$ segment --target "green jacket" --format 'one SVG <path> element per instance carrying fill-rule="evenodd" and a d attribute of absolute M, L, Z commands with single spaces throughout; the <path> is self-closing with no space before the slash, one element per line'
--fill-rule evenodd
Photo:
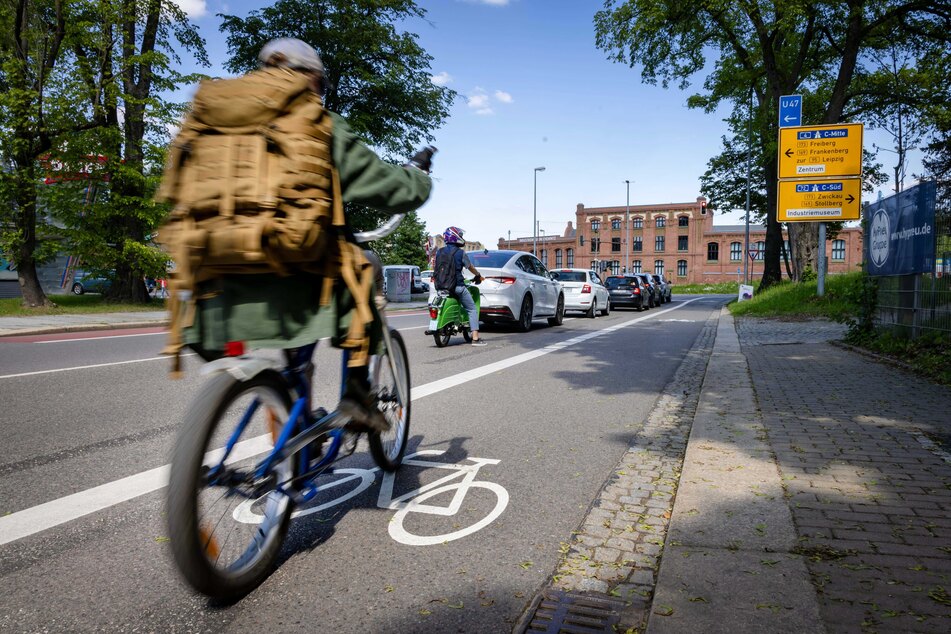
<path fill-rule="evenodd" d="M 304 274 L 283 277 L 273 274 L 228 276 L 208 283 L 199 294 L 195 324 L 184 331 L 184 342 L 207 358 L 216 357 L 227 341 L 242 341 L 252 348 L 284 348 L 301 346 L 323 338 L 336 339 L 346 334 L 353 302 L 346 289 L 339 285 L 330 306 L 319 307 L 322 280 L 319 276 Z M 393 214 L 415 210 L 425 203 L 431 192 L 432 182 L 429 176 L 420 170 L 390 164 L 383 161 L 356 136 L 342 117 L 331 112 L 333 123 L 332 158 L 340 176 L 344 202 L 358 203 Z M 371 349 L 379 339 L 379 323 L 371 331 Z"/>

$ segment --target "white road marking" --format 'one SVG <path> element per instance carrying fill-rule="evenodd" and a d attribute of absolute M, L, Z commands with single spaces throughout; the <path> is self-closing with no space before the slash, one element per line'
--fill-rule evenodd
<path fill-rule="evenodd" d="M 12 542 L 120 503 L 154 491 L 167 485 L 169 465 L 160 467 L 89 489 L 4 516 L 0 518 L 0 545 Z M 532 351 L 419 386 L 413 389 L 413 401 L 423 398 L 482 377 L 604 335 L 685 306 L 696 299 L 684 301 L 673 307 L 578 336 Z M 235 453 L 233 459 L 238 460 L 261 452 L 260 443 L 264 436 L 241 442 L 242 451 Z M 48 372 L 49 371 L 7 376 L 23 376 Z M 87 367 L 97 367 L 117 364 L 101 364 Z"/>
<path fill-rule="evenodd" d="M 167 331 L 163 331 L 151 333 L 140 333 L 117 335 L 110 335 L 95 337 L 87 337 L 63 339 L 33 342 L 37 344 L 68 343 L 81 341 L 102 340 L 117 338 L 123 338 L 134 337 L 167 335 Z"/>
<path fill-rule="evenodd" d="M 148 358 L 89 365 L 38 371 L 29 372 L 5 375 L 0 375 L 0 379 L 5 379 L 45 374 L 71 371 L 104 367 L 128 364 L 162 360 L 168 361 L 171 357 L 165 356 Z M 191 356 L 195 356 L 195 353 L 186 353 L 181 355 L 182 357 Z"/>

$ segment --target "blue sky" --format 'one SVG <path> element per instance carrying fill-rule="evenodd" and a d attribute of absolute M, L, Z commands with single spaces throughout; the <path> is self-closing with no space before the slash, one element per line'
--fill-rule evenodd
<path fill-rule="evenodd" d="M 418 214 L 433 234 L 451 224 L 465 228 L 468 238 L 493 246 L 500 238 L 532 235 L 534 167 L 547 167 L 537 175 L 537 217 L 543 234 L 561 233 L 580 202 L 588 207 L 626 204 L 626 180 L 630 180 L 631 205 L 694 201 L 699 194 L 699 180 L 710 157 L 718 153 L 726 125 L 722 120 L 727 111 L 711 114 L 686 108 L 687 92 L 642 84 L 638 70 L 610 62 L 594 43 L 593 15 L 603 6 L 602 0 L 418 0 L 428 16 L 405 25 L 433 57 L 433 76 L 461 94 L 446 125 L 435 132 L 434 193 Z M 228 56 L 216 13 L 244 14 L 272 3 L 264 0 L 177 0 L 200 27 L 214 66 L 209 74 L 226 75 L 221 66 Z M 740 223 L 741 213 L 727 213 L 715 218 L 716 224 Z M 872 141 L 890 148 L 889 142 L 866 129 L 866 149 Z M 895 155 L 879 155 L 889 172 Z"/>

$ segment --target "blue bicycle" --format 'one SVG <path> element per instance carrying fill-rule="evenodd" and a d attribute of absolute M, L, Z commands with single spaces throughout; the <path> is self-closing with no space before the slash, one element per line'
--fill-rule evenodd
<path fill-rule="evenodd" d="M 283 352 L 285 363 L 281 368 L 266 358 L 252 356 L 230 357 L 211 362 L 202 368 L 213 375 L 192 402 L 173 451 L 168 491 L 167 512 L 170 542 L 176 564 L 189 584 L 204 595 L 221 600 L 234 600 L 250 592 L 268 576 L 279 554 L 294 508 L 313 499 L 319 491 L 318 477 L 355 450 L 361 433 L 367 433 L 370 453 L 382 470 L 392 472 L 400 466 L 407 447 L 411 407 L 409 364 L 401 334 L 387 326 L 382 309 L 383 331 L 381 350 L 369 360 L 371 392 L 390 427 L 386 433 L 353 431 L 347 428 L 348 416 L 312 407 L 311 386 L 312 357 L 317 343 Z M 397 227 L 403 216 L 397 216 L 381 228 L 357 236 L 360 243 L 385 236 Z M 341 389 L 345 386 L 347 353 L 343 353 Z M 257 519 L 247 522 L 249 513 Z"/>

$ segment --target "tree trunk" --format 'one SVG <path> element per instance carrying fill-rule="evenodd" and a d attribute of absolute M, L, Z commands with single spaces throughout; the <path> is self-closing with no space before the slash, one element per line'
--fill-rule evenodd
<path fill-rule="evenodd" d="M 47 297 L 40 284 L 36 269 L 36 261 L 34 255 L 37 246 L 36 233 L 36 176 L 31 157 L 24 155 L 16 157 L 17 168 L 14 173 L 16 206 L 15 223 L 18 235 L 15 245 L 14 259 L 17 269 L 22 298 L 22 305 L 29 307 L 53 306 L 53 303 Z"/>
<path fill-rule="evenodd" d="M 766 239 L 765 252 L 763 257 L 764 267 L 763 275 L 760 286 L 760 292 L 777 283 L 782 282 L 782 273 L 780 265 L 780 253 L 782 249 L 782 227 L 778 221 L 776 212 L 777 206 L 778 184 L 775 179 L 769 178 L 766 184 L 766 202 L 767 206 L 766 221 Z M 776 174 L 778 169 L 777 158 L 773 157 L 766 160 L 765 174 Z"/>

